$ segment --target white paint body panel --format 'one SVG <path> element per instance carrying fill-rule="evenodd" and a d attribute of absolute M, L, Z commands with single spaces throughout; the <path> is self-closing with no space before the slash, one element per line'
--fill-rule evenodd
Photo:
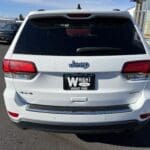
<path fill-rule="evenodd" d="M 140 113 L 149 113 L 150 103 L 150 86 L 149 88 L 150 83 L 146 81 L 128 81 L 124 79 L 121 73 L 120 73 L 125 62 L 139 60 L 150 60 L 149 50 L 147 45 L 138 29 L 136 25 L 135 26 L 145 47 L 146 54 L 142 55 L 114 56 L 102 56 L 78 57 L 50 56 L 37 56 L 29 55 L 13 54 L 13 51 L 20 34 L 27 20 L 31 17 L 39 16 L 44 14 L 47 15 L 63 15 L 71 11 L 64 12 L 39 12 L 31 13 L 26 19 L 22 25 L 5 57 L 7 59 L 25 60 L 34 62 L 36 66 L 38 71 L 38 75 L 34 79 L 30 80 L 25 80 L 13 79 L 5 78 L 6 84 L 6 88 L 4 94 L 5 103 L 8 111 L 17 112 L 19 113 L 19 118 L 14 118 L 10 116 L 13 121 L 18 122 L 23 121 L 21 120 L 32 122 L 45 123 L 43 122 L 51 123 L 55 122 L 60 123 L 93 123 L 116 122 L 129 120 L 133 120 L 144 121 L 139 118 Z M 26 104 L 34 104 L 52 106 L 72 106 L 80 107 L 95 106 L 105 106 L 128 105 L 132 110 L 132 112 L 128 112 L 113 114 L 100 114 L 94 115 L 90 114 L 84 115 L 55 114 L 36 112 L 32 112 L 26 111 Z M 63 73 L 92 73 L 96 75 L 96 90 L 88 91 L 65 91 L 63 88 Z M 69 65 L 73 60 L 77 62 L 87 62 L 91 65 L 88 69 L 78 68 L 69 68 Z M 91 12 L 95 15 L 100 13 L 100 12 Z M 17 100 L 18 99 L 23 103 L 18 103 Z M 101 13 L 106 14 L 108 12 L 101 12 Z M 24 93 L 33 93 L 31 94 L 22 94 Z M 81 11 L 73 11 L 79 13 Z M 115 14 L 119 12 L 117 12 L 111 12 Z M 79 101 L 74 101 L 75 98 Z"/>

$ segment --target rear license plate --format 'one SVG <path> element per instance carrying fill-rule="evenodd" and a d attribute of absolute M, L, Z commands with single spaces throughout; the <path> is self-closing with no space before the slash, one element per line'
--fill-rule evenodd
<path fill-rule="evenodd" d="M 64 74 L 63 78 L 63 82 L 64 90 L 94 90 L 95 88 L 95 74 Z"/>

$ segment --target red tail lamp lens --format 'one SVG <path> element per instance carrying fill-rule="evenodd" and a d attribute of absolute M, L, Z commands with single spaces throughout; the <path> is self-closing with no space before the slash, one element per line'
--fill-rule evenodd
<path fill-rule="evenodd" d="M 123 67 L 122 73 L 150 73 L 150 61 L 149 60 L 147 61 L 137 61 L 129 62 L 125 63 L 125 65 Z"/>
<path fill-rule="evenodd" d="M 35 66 L 33 62 L 27 61 L 13 60 L 5 59 L 3 62 L 3 71 L 6 73 L 16 73 L 20 72 L 31 73 L 36 73 L 37 71 Z"/>
<path fill-rule="evenodd" d="M 19 117 L 19 114 L 17 113 L 8 111 L 8 114 L 13 117 L 15 118 Z"/>
<path fill-rule="evenodd" d="M 69 17 L 74 18 L 87 18 L 91 16 L 91 14 L 85 13 L 70 13 L 72 14 L 67 14 Z"/>
<path fill-rule="evenodd" d="M 122 71 L 123 76 L 128 80 L 134 80 L 132 81 L 137 80 L 135 81 L 140 80 L 148 80 L 150 76 L 150 61 L 148 60 L 141 60 L 143 61 L 138 61 L 128 62 L 124 64 Z"/>

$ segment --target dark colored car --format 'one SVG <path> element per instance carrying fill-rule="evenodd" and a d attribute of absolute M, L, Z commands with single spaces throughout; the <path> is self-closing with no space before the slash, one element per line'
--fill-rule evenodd
<path fill-rule="evenodd" d="M 13 39 L 16 34 L 16 33 L 18 30 L 21 24 L 20 22 L 18 23 L 8 23 L 2 27 L 0 29 L 0 42 L 2 42 L 10 44 L 11 43 Z"/>

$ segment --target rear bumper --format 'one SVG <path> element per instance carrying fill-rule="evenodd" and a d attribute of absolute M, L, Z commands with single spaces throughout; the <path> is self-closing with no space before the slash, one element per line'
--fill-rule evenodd
<path fill-rule="evenodd" d="M 142 114 L 150 113 L 150 101 L 149 97 L 150 97 L 149 91 L 144 93 L 136 103 L 132 104 L 129 105 L 131 111 L 127 111 L 123 110 L 118 112 L 118 109 L 114 114 L 114 110 L 112 111 L 107 112 L 103 110 L 101 113 L 89 113 L 85 114 L 79 113 L 80 114 L 72 113 L 59 113 L 55 112 L 43 111 L 43 107 L 38 107 L 37 111 L 29 110 L 27 110 L 27 105 L 25 101 L 21 101 L 20 99 L 14 90 L 5 90 L 4 94 L 4 98 L 7 111 L 12 112 L 18 113 L 19 115 L 17 118 L 13 117 L 9 115 L 10 119 L 14 122 L 19 126 L 21 126 L 25 128 L 47 129 L 51 131 L 61 132 L 78 133 L 83 133 L 112 132 L 120 132 L 126 130 L 130 130 L 139 128 L 144 126 L 147 121 L 145 120 L 149 120 L 149 118 L 145 119 L 141 119 L 140 116 Z M 48 109 L 49 111 L 49 108 L 45 108 Z M 56 110 L 59 111 L 61 110 Z"/>
<path fill-rule="evenodd" d="M 26 122 L 24 121 L 19 123 L 15 123 L 18 127 L 28 129 L 35 129 L 54 132 L 67 133 L 117 133 L 125 131 L 134 131 L 140 129 L 145 126 L 148 122 L 149 121 L 146 121 L 142 122 L 142 123 L 135 120 L 131 120 L 133 121 L 125 121 L 112 123 L 102 124 L 103 123 L 97 124 L 99 123 L 93 124 L 44 124 L 38 123 Z"/>

